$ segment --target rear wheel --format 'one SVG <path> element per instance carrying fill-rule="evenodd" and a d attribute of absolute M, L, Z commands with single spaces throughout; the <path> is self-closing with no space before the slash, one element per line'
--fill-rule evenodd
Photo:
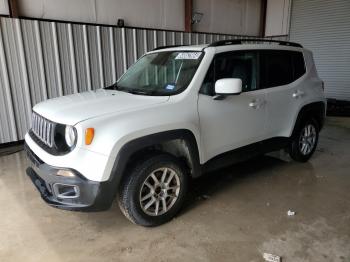
<path fill-rule="evenodd" d="M 319 134 L 319 128 L 317 123 L 313 118 L 304 122 L 298 129 L 293 136 L 289 149 L 289 153 L 292 159 L 296 161 L 303 162 L 308 161 L 313 154 L 317 146 Z"/>
<path fill-rule="evenodd" d="M 185 199 L 188 185 L 188 176 L 185 172 L 185 168 L 178 159 L 168 154 L 159 154 L 137 163 L 135 167 L 127 177 L 122 182 L 119 192 L 119 206 L 126 217 L 134 223 L 145 226 L 156 226 L 165 223 L 174 217 L 180 209 Z"/>

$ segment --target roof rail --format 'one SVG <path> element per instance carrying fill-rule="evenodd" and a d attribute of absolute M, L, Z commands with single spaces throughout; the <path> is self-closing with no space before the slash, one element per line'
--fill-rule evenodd
<path fill-rule="evenodd" d="M 154 51 L 168 48 L 173 48 L 178 47 L 185 46 L 187 45 L 168 45 L 166 46 L 160 46 L 153 49 L 151 50 Z"/>
<path fill-rule="evenodd" d="M 278 43 L 279 45 L 297 47 L 303 47 L 302 45 L 298 43 L 285 41 L 275 40 L 266 39 L 256 38 L 246 38 L 242 39 L 239 39 L 223 40 L 215 42 L 214 42 L 207 47 L 212 47 L 230 45 L 237 45 L 242 44 L 246 42 L 261 42 Z"/>

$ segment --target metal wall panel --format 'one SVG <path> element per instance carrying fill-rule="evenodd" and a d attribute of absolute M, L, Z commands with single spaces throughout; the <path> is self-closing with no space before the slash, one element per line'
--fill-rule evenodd
<path fill-rule="evenodd" d="M 7 69 L 6 68 L 7 74 L 6 78 L 8 78 L 11 93 L 14 116 L 14 120 L 16 124 L 16 133 L 18 139 L 23 139 L 25 133 L 30 123 L 32 102 L 31 101 L 28 75 L 25 57 L 25 52 L 23 43 L 22 28 L 19 20 L 4 19 L 1 23 L 1 32 L 4 51 L 0 51 L 1 53 L 4 52 Z M 3 125 L 1 122 L 1 128 Z"/>
<path fill-rule="evenodd" d="M 37 20 L 16 19 L 0 17 L 0 24 L 0 143 L 4 143 L 22 140 L 30 125 L 31 117 L 31 108 L 37 103 L 50 98 L 96 89 L 112 84 L 144 53 L 157 47 L 167 45 L 202 44 L 225 39 L 238 38 L 243 36 L 234 36 L 214 34 L 192 33 L 136 28 L 121 28 L 109 26 L 89 25 L 70 23 L 52 22 Z"/>
<path fill-rule="evenodd" d="M 292 5 L 290 36 L 290 40 L 299 42 L 313 52 L 314 57 L 317 69 L 320 76 L 325 82 L 325 93 L 328 98 L 333 98 L 350 101 L 350 49 L 349 45 L 350 41 L 350 0 L 335 0 L 331 1 L 323 0 L 293 0 Z"/>
<path fill-rule="evenodd" d="M 102 61 L 103 67 L 102 65 L 103 71 L 102 69 L 103 77 L 103 86 L 107 86 L 112 84 L 114 82 L 113 80 L 113 76 L 112 71 L 116 71 L 111 68 L 115 67 L 113 61 L 112 60 L 113 47 L 113 45 L 111 49 L 111 41 L 113 41 L 113 28 L 103 27 L 101 27 L 101 49 Z M 109 30 L 111 29 L 112 31 Z"/>
<path fill-rule="evenodd" d="M 90 67 L 89 61 L 89 57 L 87 41 L 86 26 L 82 25 L 78 25 L 74 24 L 76 25 L 72 25 L 73 33 L 73 40 L 75 59 L 75 63 L 77 76 L 77 87 L 80 92 L 91 90 Z"/>
<path fill-rule="evenodd" d="M 101 27 L 99 26 L 87 26 L 87 38 L 88 44 L 89 62 L 90 68 L 91 84 L 91 88 L 93 89 L 97 89 L 103 86 L 104 81 L 102 71 L 103 73 L 103 66 L 101 54 L 102 50 L 101 51 L 101 46 L 100 31 Z"/>

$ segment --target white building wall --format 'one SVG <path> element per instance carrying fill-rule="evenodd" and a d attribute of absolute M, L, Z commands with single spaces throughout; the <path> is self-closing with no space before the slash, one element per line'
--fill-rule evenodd
<path fill-rule="evenodd" d="M 127 26 L 175 30 L 184 31 L 184 0 L 149 0 L 145 1 L 139 0 L 17 0 L 19 8 L 19 16 L 48 19 L 115 25 L 120 18 L 124 19 Z M 193 0 L 194 11 L 200 12 L 204 14 L 202 21 L 198 24 L 194 25 L 194 31 L 230 34 L 255 35 L 259 35 L 260 26 L 261 0 Z M 0 0 L 0 14 L 8 14 L 7 0 Z"/>
<path fill-rule="evenodd" d="M 199 12 L 204 14 L 201 22 L 194 25 L 194 30 L 201 32 L 215 32 L 229 34 L 237 34 L 258 36 L 260 31 L 261 0 L 193 0 L 193 6 L 194 12 Z"/>
<path fill-rule="evenodd" d="M 94 23 L 108 24 L 115 25 L 120 17 L 125 20 L 125 25 L 129 26 L 142 27 L 177 30 L 184 30 L 184 1 L 180 0 L 149 0 L 145 1 L 137 0 L 18 0 L 19 12 L 21 16 L 49 19 L 53 19 L 70 21 Z"/>
<path fill-rule="evenodd" d="M 267 0 L 266 16 L 265 35 L 266 36 L 271 36 L 288 35 L 289 33 L 290 20 L 291 4 L 291 0 Z"/>
<path fill-rule="evenodd" d="M 0 15 L 9 15 L 8 1 L 6 0 L 0 0 Z"/>

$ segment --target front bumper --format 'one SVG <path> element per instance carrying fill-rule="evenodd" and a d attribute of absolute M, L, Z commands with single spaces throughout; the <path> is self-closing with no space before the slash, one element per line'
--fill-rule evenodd
<path fill-rule="evenodd" d="M 78 172 L 72 169 L 68 169 L 76 175 L 73 177 L 56 176 L 57 171 L 63 168 L 53 167 L 45 163 L 25 144 L 24 147 L 31 166 L 27 168 L 26 172 L 40 193 L 44 201 L 50 205 L 61 209 L 83 211 L 99 211 L 109 209 L 115 196 L 115 191 L 110 181 L 100 182 L 91 181 L 87 179 Z M 61 194 L 66 191 L 70 194 Z"/>

